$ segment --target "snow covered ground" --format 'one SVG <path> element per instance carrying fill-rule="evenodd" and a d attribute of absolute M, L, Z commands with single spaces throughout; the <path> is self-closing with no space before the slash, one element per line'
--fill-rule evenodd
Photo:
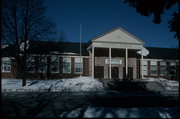
<path fill-rule="evenodd" d="M 19 108 L 20 103 L 21 105 L 25 104 L 29 106 L 26 107 L 31 106 L 34 105 L 39 107 L 39 103 L 43 102 L 44 98 L 47 102 L 47 98 L 49 101 L 53 100 L 50 104 L 52 105 L 45 109 L 45 111 L 49 111 L 48 116 L 51 111 L 54 112 L 54 109 L 59 110 L 61 106 L 60 105 L 66 105 L 64 110 L 63 106 L 62 107 L 63 111 L 58 112 L 59 117 L 68 117 L 72 118 L 74 117 L 95 118 L 174 118 L 178 116 L 179 108 L 179 107 L 134 107 L 130 108 L 114 107 L 105 106 L 107 107 L 102 107 L 87 103 L 87 102 L 82 100 L 85 98 L 78 98 L 81 96 L 72 96 L 72 100 L 70 95 L 67 99 L 67 95 L 61 97 L 61 96 L 54 98 L 53 93 L 50 92 L 50 95 L 46 92 L 43 94 L 39 97 L 37 93 L 37 97 L 33 95 L 30 99 L 28 96 L 26 98 L 26 94 L 22 99 L 23 94 L 19 96 L 20 98 L 15 97 L 15 104 L 19 109 L 21 113 L 23 108 Z M 89 77 L 79 77 L 77 78 L 62 79 L 52 80 L 27 80 L 27 85 L 24 87 L 22 87 L 22 80 L 14 79 L 2 79 L 2 92 L 28 91 L 45 91 L 43 90 L 50 91 L 100 91 L 104 92 L 104 89 L 102 83 L 96 80 Z M 157 80 L 161 82 L 165 82 L 168 84 L 175 86 L 177 86 L 176 82 L 171 84 L 166 82 L 169 82 L 169 80 L 163 79 L 159 79 Z M 76 104 L 79 101 L 82 106 L 77 105 L 71 106 L 73 105 L 72 103 Z M 53 104 L 55 108 L 50 109 Z M 115 95 L 110 92 L 110 96 Z M 158 79 L 149 79 L 155 81 Z M 67 108 L 68 106 L 73 107 L 74 108 Z M 11 108 L 10 105 L 6 105 L 6 106 Z M 42 102 L 38 100 L 42 98 Z M 29 104 L 25 101 L 29 100 Z M 8 97 L 4 100 L 7 101 Z M 72 111 L 67 111 L 67 109 L 71 110 Z M 65 100 L 69 99 L 69 102 Z M 39 101 L 37 104 L 36 100 Z M 24 99 L 25 102 L 23 102 Z M 115 98 L 117 97 L 112 97 Z M 61 100 L 63 99 L 64 101 Z M 73 101 L 74 98 L 74 103 Z M 63 102 L 65 101 L 66 103 Z M 112 103 L 114 102 L 109 102 Z"/>
<path fill-rule="evenodd" d="M 161 78 L 159 78 L 158 82 L 162 84 L 165 88 L 167 90 L 178 90 L 179 88 L 179 82 L 178 81 L 174 81 Z"/>
<path fill-rule="evenodd" d="M 144 78 L 143 81 L 155 81 L 157 79 L 153 78 Z"/>
<path fill-rule="evenodd" d="M 179 82 L 177 81 L 170 80 L 162 78 L 146 78 L 142 80 L 147 81 L 156 81 L 160 83 L 162 85 L 163 85 L 166 90 L 178 90 L 179 88 Z"/>
<path fill-rule="evenodd" d="M 28 91 L 26 92 L 35 91 L 103 91 L 104 89 L 102 83 L 90 77 L 79 77 L 75 78 L 58 79 L 54 80 L 27 80 L 27 85 L 24 87 L 22 87 L 22 80 L 20 79 L 2 79 L 2 90 L 3 92 L 22 91 Z M 163 86 L 164 86 L 166 90 L 178 90 L 179 88 L 179 83 L 178 81 L 174 81 L 161 78 L 146 78 L 142 80 L 145 81 L 154 81 L 158 82 Z"/>
<path fill-rule="evenodd" d="M 77 117 L 90 118 L 173 118 L 177 117 L 178 113 L 178 108 L 176 107 L 153 107 L 141 108 L 137 107 L 129 108 L 117 108 L 105 107 L 87 106 L 88 107 L 78 108 L 74 110 L 61 113 L 59 116 L 60 117 L 77 118 Z"/>
<path fill-rule="evenodd" d="M 102 83 L 96 80 L 89 77 L 79 77 L 77 78 L 64 79 L 52 80 L 27 80 L 27 85 L 23 87 L 22 86 L 22 80 L 20 79 L 2 79 L 2 92 L 20 91 L 100 91 L 104 90 Z"/>

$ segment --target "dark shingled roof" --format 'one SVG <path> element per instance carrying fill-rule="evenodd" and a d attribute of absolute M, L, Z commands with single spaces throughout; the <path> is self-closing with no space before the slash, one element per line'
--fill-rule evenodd
<path fill-rule="evenodd" d="M 53 51 L 58 52 L 60 53 L 58 54 L 67 53 L 76 53 L 76 55 L 79 55 L 80 53 L 80 43 L 76 42 L 53 42 L 47 41 L 49 42 L 35 41 L 31 41 L 30 44 L 30 48 L 29 46 L 30 53 L 41 54 L 45 53 L 49 53 Z M 89 43 L 82 43 L 82 55 L 87 56 L 88 54 L 87 50 L 88 44 Z"/>
<path fill-rule="evenodd" d="M 59 54 L 68 55 L 68 53 L 71 53 L 71 55 L 80 55 L 80 43 L 76 42 L 59 42 L 45 41 L 47 42 L 43 41 L 30 41 L 29 45 L 29 49 L 28 49 L 27 53 L 38 54 L 51 54 L 49 53 L 53 54 L 53 52 L 57 52 L 54 54 Z M 6 48 L 2 49 L 2 56 L 13 56 L 10 54 L 14 54 L 15 52 L 15 46 L 11 45 L 10 45 Z M 89 54 L 87 50 L 88 44 L 89 43 L 82 43 L 82 52 L 81 52 L 83 56 L 88 56 Z"/>
<path fill-rule="evenodd" d="M 148 54 L 145 58 L 161 59 L 173 59 L 171 60 L 179 59 L 179 50 L 174 48 L 164 48 L 150 47 L 145 47 L 148 51 L 149 49 L 149 56 Z"/>
<path fill-rule="evenodd" d="M 15 53 L 15 46 L 10 44 L 11 45 L 6 46 L 8 47 L 2 48 L 2 45 L 1 48 L 1 55 L 2 57 L 6 57 L 13 56 Z"/>
<path fill-rule="evenodd" d="M 29 51 L 28 51 L 29 53 L 38 54 L 47 54 L 53 51 L 54 52 L 58 52 L 58 54 L 71 53 L 76 53 L 70 55 L 79 55 L 80 53 L 80 43 L 78 42 L 55 42 L 45 41 L 47 42 L 41 41 L 30 41 Z M 150 52 L 149 55 L 148 55 L 143 58 L 164 59 L 170 59 L 174 60 L 175 59 L 179 59 L 179 50 L 174 48 L 166 48 L 148 47 L 144 47 Z M 9 54 L 13 54 L 14 50 L 14 46 L 10 45 L 9 47 L 2 49 L 3 52 L 2 56 L 12 56 Z M 82 55 L 84 56 L 88 56 L 89 54 L 87 50 L 87 47 L 90 45 L 87 43 L 82 43 Z"/>

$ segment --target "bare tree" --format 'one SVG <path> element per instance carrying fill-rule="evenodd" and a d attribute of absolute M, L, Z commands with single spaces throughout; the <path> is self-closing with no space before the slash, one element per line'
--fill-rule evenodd
<path fill-rule="evenodd" d="M 65 50 L 66 46 L 65 42 L 64 41 L 65 39 L 63 34 L 60 34 L 60 37 L 56 39 L 53 39 L 53 43 L 52 41 L 41 42 L 37 42 L 40 44 L 38 45 L 41 49 L 42 50 L 33 57 L 33 58 L 28 61 L 29 64 L 31 64 L 31 67 L 27 67 L 30 68 L 30 69 L 36 67 L 36 71 L 35 72 L 38 77 L 38 78 L 43 79 L 48 79 L 55 78 L 53 74 L 52 76 L 52 66 L 54 65 L 59 67 L 60 64 L 56 63 L 59 62 L 59 57 L 64 50 Z M 34 63 L 34 58 L 37 60 Z M 27 55 L 31 56 L 33 55 L 29 54 Z M 55 70 L 60 70 L 58 69 L 57 69 Z M 54 73 L 57 74 L 57 73 L 58 72 Z M 37 49 L 36 47 L 35 49 Z M 33 62 L 31 62 L 32 60 Z"/>
<path fill-rule="evenodd" d="M 2 3 L 2 27 L 1 25 L 2 33 L 2 43 L 6 43 L 15 45 L 15 49 L 13 49 L 13 51 L 12 56 L 16 59 L 20 72 L 24 74 L 23 77 L 23 81 L 22 86 L 26 86 L 26 77 L 27 71 L 26 73 L 26 68 L 27 50 L 28 52 L 27 45 L 27 41 L 36 40 L 48 40 L 52 38 L 54 33 L 55 33 L 55 24 L 52 23 L 50 19 L 45 16 L 46 9 L 43 5 L 42 1 L 40 0 L 4 0 Z M 20 48 L 21 44 L 24 43 L 23 45 L 24 49 L 22 51 Z"/>

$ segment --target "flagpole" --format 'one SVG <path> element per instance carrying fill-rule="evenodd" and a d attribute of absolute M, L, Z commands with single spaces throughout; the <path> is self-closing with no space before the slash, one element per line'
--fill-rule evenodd
<path fill-rule="evenodd" d="M 81 47 L 82 34 L 82 25 L 80 23 L 80 63 L 82 63 L 82 58 L 81 49 L 82 45 Z M 82 73 L 80 73 L 80 78 L 82 75 Z M 82 69 L 82 68 L 81 67 L 81 69 Z M 82 71 L 81 70 L 81 72 L 82 72 Z"/>

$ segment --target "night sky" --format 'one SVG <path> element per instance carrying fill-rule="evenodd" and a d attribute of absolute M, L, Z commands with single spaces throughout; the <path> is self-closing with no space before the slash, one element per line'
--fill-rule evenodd
<path fill-rule="evenodd" d="M 159 47 L 174 48 L 178 46 L 178 40 L 174 38 L 174 33 L 169 31 L 167 22 L 169 21 L 171 17 L 173 12 L 178 10 L 177 4 L 172 8 L 164 13 L 162 16 L 162 20 L 161 24 L 155 24 L 152 22 L 153 18 L 152 16 L 148 17 L 142 16 L 136 12 L 135 8 L 130 7 L 125 3 L 121 0 L 43 0 L 44 4 L 47 8 L 47 12 L 46 15 L 51 18 L 54 23 L 58 26 L 56 28 L 59 33 L 55 35 L 57 39 L 60 35 L 60 32 L 64 34 L 65 41 L 75 42 L 79 42 L 80 24 L 82 24 L 82 42 L 87 42 L 93 38 L 117 27 L 121 27 L 134 35 L 145 42 L 145 46 L 155 47 Z"/>

